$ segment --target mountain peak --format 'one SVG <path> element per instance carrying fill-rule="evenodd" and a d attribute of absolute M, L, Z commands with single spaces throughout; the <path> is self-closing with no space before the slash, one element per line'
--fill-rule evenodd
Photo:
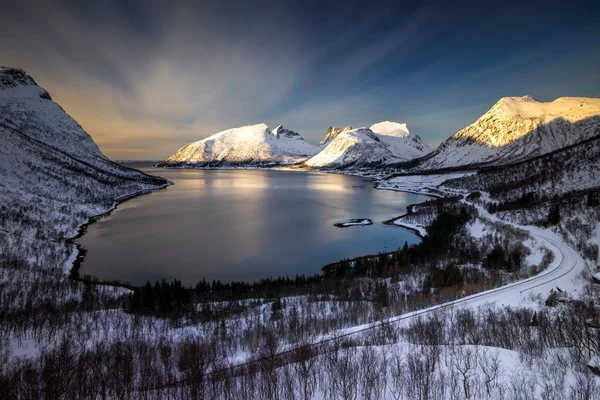
<path fill-rule="evenodd" d="M 509 96 L 500 98 L 496 103 L 497 104 L 507 103 L 514 102 L 542 102 L 530 95 L 524 95 L 522 96 Z"/>
<path fill-rule="evenodd" d="M 471 165 L 498 165 L 521 161 L 557 150 L 590 138 L 597 134 L 597 128 L 600 121 L 600 99 L 590 98 L 562 97 L 550 102 L 539 101 L 529 95 L 520 97 L 503 97 L 488 111 L 472 124 L 460 130 L 440 145 L 435 154 L 420 165 L 420 169 L 433 169 Z"/>
<path fill-rule="evenodd" d="M 394 156 L 402 160 L 408 160 L 424 156 L 432 151 L 418 136 L 410 133 L 406 123 L 402 123 L 387 121 L 383 121 L 370 126 L 370 130 L 374 132 L 387 146 Z"/>
<path fill-rule="evenodd" d="M 21 69 L 4 66 L 0 66 L 0 90 L 18 89 L 19 88 L 26 87 L 35 88 L 35 92 L 43 99 L 52 100 L 48 92 L 44 89 L 38 86 L 34 79 Z"/>
<path fill-rule="evenodd" d="M 303 139 L 301 135 L 298 133 L 288 129 L 284 129 L 283 125 L 278 125 L 272 132 L 277 138 L 282 137 L 292 138 L 297 139 Z"/>
<path fill-rule="evenodd" d="M 407 123 L 400 123 L 388 121 L 384 121 L 374 124 L 370 128 L 373 132 L 382 135 L 392 136 L 399 137 L 407 137 L 411 135 L 407 127 Z"/>
<path fill-rule="evenodd" d="M 20 86 L 26 86 L 33 85 L 37 86 L 37 84 L 33 78 L 27 74 L 24 70 L 5 66 L 0 66 L 0 89 L 5 89 L 12 88 Z"/>
<path fill-rule="evenodd" d="M 304 141 L 300 134 L 286 129 L 281 125 L 271 131 L 265 123 L 258 124 L 225 130 L 201 140 L 184 146 L 161 165 L 166 166 L 172 165 L 179 166 L 194 166 L 201 167 L 215 165 L 227 165 L 278 164 L 292 164 L 309 158 L 318 152 L 316 147 Z"/>
<path fill-rule="evenodd" d="M 502 98 L 487 112 L 479 119 L 485 119 L 490 117 L 494 117 L 504 119 L 552 119 L 557 117 L 561 117 L 572 121 L 581 119 L 590 116 L 597 115 L 599 110 L 599 104 L 598 99 L 571 97 L 562 97 L 550 102 L 539 101 L 531 96 L 527 95 L 520 97 L 506 97 Z"/>
<path fill-rule="evenodd" d="M 381 164 L 398 161 L 379 137 L 372 132 L 369 128 L 363 127 L 362 128 L 343 130 L 339 128 L 334 128 L 328 129 L 329 134 L 324 140 L 329 138 L 329 142 L 326 148 L 313 157 L 306 161 L 305 165 L 311 168 L 335 168 L 356 167 Z"/>
<path fill-rule="evenodd" d="M 343 132 L 345 132 L 349 131 L 353 129 L 352 126 L 348 126 L 344 128 L 335 127 L 329 126 L 327 129 L 326 134 L 322 141 L 319 144 L 319 146 L 326 145 L 332 141 L 338 135 Z"/>
<path fill-rule="evenodd" d="M 540 101 L 530 95 L 525 95 L 521 97 L 523 98 L 522 99 L 526 101 L 533 101 L 538 102 Z"/>

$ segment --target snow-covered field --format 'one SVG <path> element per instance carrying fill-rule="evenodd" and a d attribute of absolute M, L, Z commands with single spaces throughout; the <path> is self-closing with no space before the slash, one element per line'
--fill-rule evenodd
<path fill-rule="evenodd" d="M 439 188 L 443 183 L 448 180 L 465 177 L 476 174 L 472 172 L 461 172 L 444 174 L 410 175 L 400 176 L 378 182 L 376 187 L 380 189 L 400 191 L 407 192 L 424 194 L 441 197 L 447 195 L 456 193 L 460 194 L 461 190 L 451 190 L 448 188 Z"/>

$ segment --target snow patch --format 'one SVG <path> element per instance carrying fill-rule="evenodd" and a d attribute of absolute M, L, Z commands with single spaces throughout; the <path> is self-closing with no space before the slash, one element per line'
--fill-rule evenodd
<path fill-rule="evenodd" d="M 480 219 L 476 218 L 475 220 L 468 225 L 467 224 L 467 229 L 468 229 L 471 236 L 475 238 L 480 238 L 484 237 L 488 232 L 487 231 L 486 223 L 485 225 Z"/>

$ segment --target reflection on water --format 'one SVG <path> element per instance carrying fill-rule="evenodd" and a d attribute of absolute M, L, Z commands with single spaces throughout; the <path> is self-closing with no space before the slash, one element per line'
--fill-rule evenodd
<path fill-rule="evenodd" d="M 115 212 L 88 227 L 87 233 L 76 241 L 89 250 L 79 273 L 95 275 L 101 279 L 117 279 L 139 285 L 147 280 L 178 278 L 190 285 L 202 279 L 243 280 L 250 281 L 264 277 L 316 273 L 325 264 L 345 258 L 399 248 L 406 241 L 412 243 L 419 240 L 414 234 L 405 230 L 384 225 L 379 222 L 404 213 L 407 205 L 425 200 L 422 195 L 374 190 L 370 181 L 361 178 L 330 174 L 276 171 L 213 171 L 153 169 L 146 167 L 141 170 L 164 177 L 176 183 L 166 189 L 129 200 L 119 206 Z M 337 228 L 332 225 L 352 218 L 370 218 L 375 224 L 367 227 Z"/>

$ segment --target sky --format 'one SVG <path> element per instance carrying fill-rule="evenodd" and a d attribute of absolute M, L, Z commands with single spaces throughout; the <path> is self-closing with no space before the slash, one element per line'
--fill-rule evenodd
<path fill-rule="evenodd" d="M 472 123 L 502 97 L 530 95 L 545 102 L 564 96 L 600 97 L 600 7 L 593 2 L 567 1 L 513 2 L 409 1 L 377 2 L 243 1 L 58 1 L 4 0 L 0 17 L 0 65 L 23 68 L 89 133 L 107 156 L 117 160 L 163 160 L 184 145 L 225 129 L 264 122 L 272 128 L 280 124 L 303 135 L 312 144 L 320 142 L 328 126 L 368 126 L 383 120 L 406 122 L 410 130 L 434 147 L 458 130 Z"/>

